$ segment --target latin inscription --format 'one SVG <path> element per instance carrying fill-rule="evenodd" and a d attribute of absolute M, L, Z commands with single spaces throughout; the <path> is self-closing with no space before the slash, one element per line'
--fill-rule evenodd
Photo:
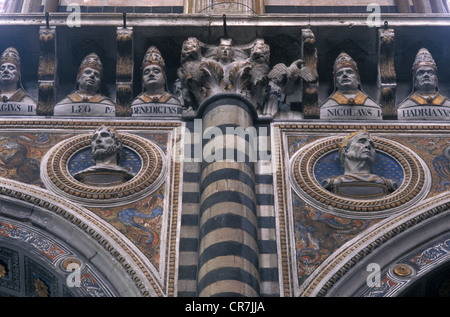
<path fill-rule="evenodd" d="M 99 103 L 74 103 L 70 104 L 65 104 L 56 106 L 54 110 L 54 116 L 84 116 L 88 117 L 103 116 L 115 116 L 115 107 Z"/>
<path fill-rule="evenodd" d="M 338 119 L 342 118 L 355 119 L 381 119 L 382 117 L 381 109 L 374 108 L 362 106 L 332 106 L 334 107 L 321 108 L 321 118 Z"/>
<path fill-rule="evenodd" d="M 450 119 L 450 108 L 435 106 L 422 106 L 418 107 L 402 108 L 398 110 L 398 117 L 402 119 Z"/>
<path fill-rule="evenodd" d="M 7 102 L 3 103 L 4 102 L 0 103 L 0 115 L 35 115 L 36 113 L 36 106 L 33 104 L 26 103 L 22 102 Z"/>
<path fill-rule="evenodd" d="M 152 103 L 150 104 L 146 104 L 136 105 L 131 107 L 132 111 L 132 116 L 179 116 L 182 114 L 182 110 L 181 106 L 176 105 L 164 104 L 156 104 Z"/>

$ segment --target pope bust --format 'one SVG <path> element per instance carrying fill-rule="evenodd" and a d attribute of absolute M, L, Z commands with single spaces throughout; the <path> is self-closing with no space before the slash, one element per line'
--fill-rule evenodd
<path fill-rule="evenodd" d="M 398 184 L 391 180 L 371 173 L 375 158 L 375 145 L 369 133 L 365 131 L 358 131 L 349 135 L 342 143 L 338 143 L 339 151 L 339 158 L 344 170 L 344 174 L 339 176 L 332 177 L 323 181 L 322 186 L 326 189 L 335 194 L 349 198 L 364 199 L 380 198 L 393 192 L 398 188 Z"/>
<path fill-rule="evenodd" d="M 320 107 L 320 118 L 330 120 L 382 120 L 381 106 L 379 105 L 366 94 L 361 89 L 360 77 L 356 62 L 346 53 L 341 53 L 336 59 L 333 68 L 334 84 L 335 90 Z"/>
<path fill-rule="evenodd" d="M 72 175 L 77 180 L 88 185 L 107 186 L 111 186 L 123 183 L 133 178 L 135 176 L 124 168 L 118 165 L 122 157 L 122 143 L 120 137 L 113 129 L 104 126 L 100 126 L 91 137 L 91 153 L 96 164 Z"/>
<path fill-rule="evenodd" d="M 21 62 L 19 52 L 14 48 L 9 46 L 2 54 L 0 58 L 0 115 L 25 115 L 27 116 L 36 115 L 36 101 L 28 94 L 27 94 L 22 85 L 21 76 Z"/>
<path fill-rule="evenodd" d="M 437 68 L 436 64 L 432 56 L 427 49 L 423 48 L 418 51 L 412 68 L 413 78 L 413 92 L 399 104 L 397 111 L 399 120 L 450 120 L 450 100 L 440 92 L 438 87 Z"/>
<path fill-rule="evenodd" d="M 152 46 L 147 50 L 143 60 L 141 68 L 142 72 L 142 78 L 143 92 L 134 99 L 131 105 L 132 117 L 144 117 L 149 116 L 166 117 L 181 116 L 182 112 L 181 104 L 177 98 L 168 91 L 167 86 L 167 79 L 165 71 L 165 62 L 159 50 L 156 47 Z"/>
<path fill-rule="evenodd" d="M 103 66 L 100 59 L 97 54 L 91 53 L 84 58 L 79 68 L 77 79 L 77 87 L 76 91 L 70 94 L 54 106 L 54 116 L 60 116 L 103 117 L 115 117 L 115 103 L 100 93 L 100 89 L 103 72 Z"/>

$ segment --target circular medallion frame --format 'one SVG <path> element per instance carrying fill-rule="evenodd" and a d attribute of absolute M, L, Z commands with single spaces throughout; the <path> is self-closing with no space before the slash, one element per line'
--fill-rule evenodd
<path fill-rule="evenodd" d="M 377 136 L 372 136 L 376 151 L 385 155 L 396 161 L 403 171 L 404 178 L 398 189 L 392 193 L 380 198 L 372 199 L 353 199 L 334 194 L 322 187 L 317 180 L 314 172 L 315 164 L 323 157 L 338 150 L 337 142 L 342 142 L 347 135 L 325 138 L 315 141 L 302 148 L 291 158 L 289 174 L 290 181 L 296 193 L 316 208 L 341 216 L 350 216 L 354 218 L 380 218 L 392 213 L 398 212 L 424 198 L 431 188 L 431 175 L 426 165 L 420 157 L 399 143 Z"/>
<path fill-rule="evenodd" d="M 47 189 L 59 194 L 73 201 L 80 203 L 85 206 L 98 207 L 107 205 L 110 206 L 117 206 L 125 204 L 145 196 L 155 191 L 163 183 L 166 170 L 165 154 L 158 146 L 149 140 L 139 136 L 127 133 L 119 133 L 122 140 L 123 147 L 135 152 L 141 161 L 141 168 L 137 174 L 130 180 L 121 184 L 110 186 L 94 186 L 85 184 L 75 179 L 71 174 L 68 167 L 71 159 L 74 155 L 90 147 L 91 141 L 91 134 L 85 134 L 72 137 L 57 144 L 45 155 L 41 163 L 41 170 L 42 180 Z"/>

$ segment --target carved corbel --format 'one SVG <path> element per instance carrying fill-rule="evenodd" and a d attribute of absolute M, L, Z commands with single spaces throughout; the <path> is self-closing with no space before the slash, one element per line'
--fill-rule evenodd
<path fill-rule="evenodd" d="M 318 100 L 318 84 L 317 61 L 317 51 L 314 33 L 309 29 L 302 29 L 302 40 L 301 42 L 302 58 L 304 62 L 304 65 L 312 70 L 315 76 L 316 80 L 309 82 L 305 80 L 302 80 L 302 101 L 304 117 L 306 119 L 318 119 L 320 115 Z"/>
<path fill-rule="evenodd" d="M 116 76 L 116 117 L 127 117 L 131 116 L 131 104 L 133 97 L 133 64 L 134 66 L 133 57 L 133 28 L 129 27 L 117 27 L 117 53 Z"/>
<path fill-rule="evenodd" d="M 394 64 L 394 39 L 395 35 L 393 29 L 379 29 L 378 34 L 379 35 L 378 52 L 379 59 L 378 64 L 378 81 L 379 103 L 382 107 L 382 113 L 383 119 L 392 120 L 397 119 L 397 112 L 395 103 L 396 87 L 396 76 Z"/>
<path fill-rule="evenodd" d="M 57 67 L 56 58 L 56 27 L 41 27 L 39 31 L 39 42 L 40 52 L 38 74 L 39 87 L 38 94 L 38 102 L 36 110 L 37 115 L 48 116 L 53 115 L 53 109 L 55 102 L 55 94 L 56 72 Z"/>

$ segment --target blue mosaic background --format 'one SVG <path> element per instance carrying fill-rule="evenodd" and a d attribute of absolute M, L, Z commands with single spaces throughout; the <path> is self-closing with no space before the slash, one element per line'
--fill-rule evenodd
<path fill-rule="evenodd" d="M 399 163 L 389 156 L 384 153 L 376 152 L 374 164 L 372 171 L 372 173 L 395 181 L 399 186 L 402 184 L 404 177 L 403 171 Z M 333 176 L 338 176 L 343 174 L 344 170 L 339 160 L 339 155 L 337 150 L 327 154 L 317 161 L 314 170 L 314 174 L 318 182 L 321 184 L 323 180 Z"/>
<path fill-rule="evenodd" d="M 90 147 L 83 150 L 75 154 L 71 159 L 68 166 L 68 172 L 72 175 L 89 167 L 95 164 L 92 156 Z M 127 148 L 123 148 L 123 162 L 121 162 L 121 166 L 125 168 L 132 173 L 136 175 L 140 171 L 141 167 L 141 160 L 139 156 L 134 152 Z"/>

